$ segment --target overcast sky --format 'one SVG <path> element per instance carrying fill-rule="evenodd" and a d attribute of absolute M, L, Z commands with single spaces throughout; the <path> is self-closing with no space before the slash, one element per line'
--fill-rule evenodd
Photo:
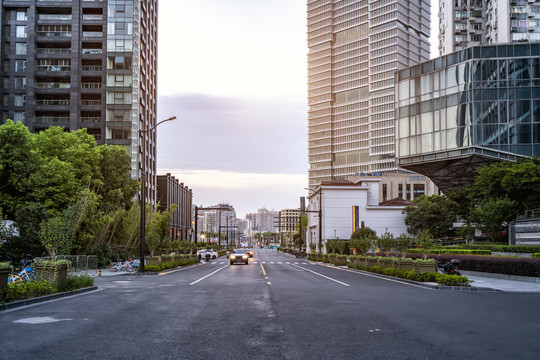
<path fill-rule="evenodd" d="M 207 206 L 226 201 L 235 207 L 239 218 L 262 207 L 278 210 L 299 207 L 299 196 L 306 196 L 307 176 L 307 80 L 306 9 L 305 0 L 159 0 L 158 57 L 158 119 L 164 119 L 174 115 L 180 120 L 165 123 L 158 128 L 158 174 L 170 172 L 194 190 L 194 204 Z"/>

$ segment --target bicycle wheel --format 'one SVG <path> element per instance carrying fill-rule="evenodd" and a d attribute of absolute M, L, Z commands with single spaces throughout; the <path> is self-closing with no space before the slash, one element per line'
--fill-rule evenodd
<path fill-rule="evenodd" d="M 14 283 L 23 282 L 23 280 L 20 276 L 16 275 L 9 275 L 8 279 L 8 283 Z"/>
<path fill-rule="evenodd" d="M 109 266 L 109 271 L 114 272 L 118 271 L 118 268 L 116 263 L 111 263 Z"/>
<path fill-rule="evenodd" d="M 132 265 L 128 263 L 125 268 L 127 272 L 133 272 L 134 269 Z"/>

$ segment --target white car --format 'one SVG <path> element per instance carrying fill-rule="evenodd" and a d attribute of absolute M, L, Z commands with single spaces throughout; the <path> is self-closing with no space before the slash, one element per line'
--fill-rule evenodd
<path fill-rule="evenodd" d="M 218 257 L 218 253 L 215 250 L 211 249 L 200 249 L 202 250 L 198 250 L 197 254 L 199 259 L 205 259 L 207 253 L 210 254 L 210 259 L 215 259 Z"/>

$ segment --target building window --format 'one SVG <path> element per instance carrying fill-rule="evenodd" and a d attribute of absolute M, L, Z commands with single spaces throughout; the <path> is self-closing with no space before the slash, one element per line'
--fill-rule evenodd
<path fill-rule="evenodd" d="M 25 43 L 16 43 L 16 55 L 26 55 L 27 53 L 27 44 Z"/>
<path fill-rule="evenodd" d="M 27 38 L 27 26 L 25 25 L 17 25 L 16 28 L 16 37 L 19 38 Z"/>
<path fill-rule="evenodd" d="M 15 72 L 22 72 L 26 71 L 26 60 L 15 60 Z"/>
<path fill-rule="evenodd" d="M 402 199 L 403 199 L 403 184 L 398 184 L 398 197 Z"/>
<path fill-rule="evenodd" d="M 414 184 L 413 187 L 413 194 L 415 199 L 420 196 L 425 194 L 424 184 Z"/>
<path fill-rule="evenodd" d="M 14 106 L 24 106 L 25 104 L 25 95 L 17 94 L 15 94 L 14 97 Z"/>
<path fill-rule="evenodd" d="M 386 201 L 387 199 L 387 184 L 382 184 L 382 201 Z"/>
<path fill-rule="evenodd" d="M 26 11 L 17 11 L 16 14 L 16 20 L 21 21 L 26 21 L 27 19 L 27 15 Z"/>
<path fill-rule="evenodd" d="M 15 89 L 25 89 L 26 87 L 26 78 L 24 77 L 15 77 Z"/>
<path fill-rule="evenodd" d="M 411 191 L 410 184 L 406 184 L 406 200 L 411 200 Z"/>

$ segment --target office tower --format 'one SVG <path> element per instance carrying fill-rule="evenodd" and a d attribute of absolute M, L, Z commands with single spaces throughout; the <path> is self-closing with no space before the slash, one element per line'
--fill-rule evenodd
<path fill-rule="evenodd" d="M 2 0 L 1 15 L 1 49 L 3 85 L 2 90 L 3 100 L 1 104 L 2 122 L 9 118 L 22 122 L 32 131 L 36 132 L 52 126 L 62 126 L 68 131 L 86 128 L 99 144 L 110 144 L 126 146 L 132 162 L 132 176 L 139 178 L 144 161 L 148 201 L 155 204 L 156 190 L 156 132 L 138 133 L 138 130 L 150 129 L 156 122 L 157 20 L 157 0 L 84 0 L 80 1 L 62 0 Z"/>
<path fill-rule="evenodd" d="M 367 173 L 396 172 L 394 121 L 395 123 L 394 71 L 429 59 L 430 2 L 426 0 L 394 1 L 382 0 L 308 0 L 307 5 L 308 32 L 308 143 L 309 183 L 311 187 L 325 181 Z"/>
<path fill-rule="evenodd" d="M 535 41 L 540 41 L 540 0 L 439 0 L 439 56 L 461 50 L 467 47 L 481 44 Z"/>

